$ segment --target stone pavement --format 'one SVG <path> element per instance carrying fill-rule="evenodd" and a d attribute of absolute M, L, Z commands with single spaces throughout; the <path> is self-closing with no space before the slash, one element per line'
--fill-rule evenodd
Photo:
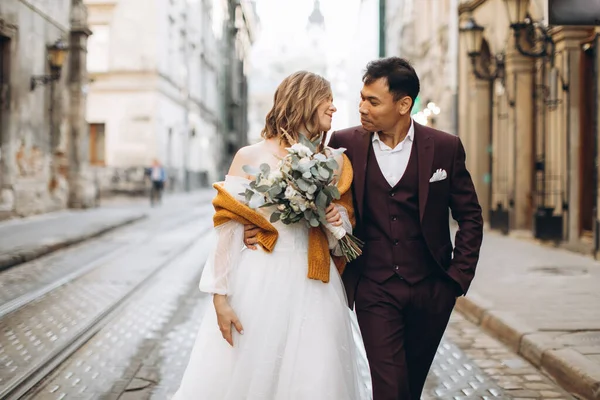
<path fill-rule="evenodd" d="M 67 210 L 0 222 L 0 270 L 35 259 L 57 250 L 89 239 L 144 218 L 150 213 L 160 213 L 179 205 L 188 204 L 190 200 L 197 199 L 199 203 L 208 201 L 213 194 L 211 190 L 207 189 L 188 193 L 180 193 L 164 196 L 165 208 L 160 207 L 150 208 L 148 199 L 142 198 L 104 202 L 102 207 L 82 210 Z"/>
<path fill-rule="evenodd" d="M 551 377 L 569 392 L 582 399 L 600 399 L 600 263 L 588 257 L 560 249 L 552 248 L 528 241 L 507 237 L 491 232 L 486 232 L 475 279 L 467 296 L 459 299 L 457 309 L 470 320 L 483 328 Z"/>

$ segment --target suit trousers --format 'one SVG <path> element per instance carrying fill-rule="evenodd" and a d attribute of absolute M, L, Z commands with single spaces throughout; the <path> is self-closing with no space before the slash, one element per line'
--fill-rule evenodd
<path fill-rule="evenodd" d="M 419 400 L 430 368 L 456 301 L 456 284 L 440 271 L 412 285 L 399 277 L 395 276 L 381 283 L 362 276 L 356 290 L 355 307 L 368 358 L 372 376 L 374 400 Z"/>

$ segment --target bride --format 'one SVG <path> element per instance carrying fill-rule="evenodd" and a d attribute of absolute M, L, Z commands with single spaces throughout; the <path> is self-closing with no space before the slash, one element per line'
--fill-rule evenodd
<path fill-rule="evenodd" d="M 362 341 L 354 313 L 348 307 L 342 282 L 333 260 L 329 257 L 329 280 L 310 279 L 307 275 L 309 258 L 309 229 L 302 223 L 287 225 L 278 222 L 273 224 L 278 234 L 277 242 L 270 252 L 260 249 L 253 251 L 242 247 L 244 225 L 232 220 L 216 227 L 217 243 L 205 266 L 199 288 L 213 295 L 214 312 L 207 312 L 199 331 L 186 371 L 173 400 L 372 400 L 370 375 Z M 275 94 L 273 107 L 267 115 L 261 142 L 239 150 L 221 187 L 239 202 L 244 204 L 242 193 L 252 177 L 243 172 L 243 165 L 258 166 L 264 162 L 274 167 L 290 145 L 280 134 L 283 129 L 296 139 L 301 133 L 311 139 L 324 135 L 331 127 L 332 115 L 336 111 L 329 82 L 318 75 L 303 71 L 295 73 L 283 80 Z M 348 209 L 333 204 L 327 211 L 327 221 L 351 231 Z M 337 241 L 327 233 L 327 240 L 332 254 L 341 255 Z M 269 218 L 268 213 L 260 208 L 261 218 Z M 337 162 L 342 167 L 341 156 Z"/>

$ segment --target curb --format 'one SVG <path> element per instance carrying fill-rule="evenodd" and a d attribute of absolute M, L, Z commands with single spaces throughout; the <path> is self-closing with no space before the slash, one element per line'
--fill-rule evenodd
<path fill-rule="evenodd" d="M 105 226 L 99 229 L 73 237 L 64 239 L 51 244 L 34 246 L 27 248 L 21 248 L 4 254 L 0 254 L 0 272 L 23 263 L 31 261 L 56 251 L 88 240 L 141 220 L 147 217 L 147 213 L 126 218 L 110 225 Z"/>
<path fill-rule="evenodd" d="M 569 348 L 554 342 L 541 332 L 528 326 L 517 320 L 511 314 L 492 311 L 489 302 L 474 294 L 467 297 L 460 297 L 457 301 L 455 309 L 459 312 L 468 320 L 479 326 L 488 333 L 505 344 L 512 350 L 543 371 L 554 380 L 565 390 L 581 399 L 590 400 L 600 400 L 600 367 L 579 353 Z"/>

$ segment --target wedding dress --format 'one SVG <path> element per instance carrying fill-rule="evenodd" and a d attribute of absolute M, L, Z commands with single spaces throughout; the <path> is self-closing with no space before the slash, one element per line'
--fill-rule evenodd
<path fill-rule="evenodd" d="M 308 229 L 303 223 L 288 225 L 278 222 L 274 224 L 280 234 L 273 252 L 269 254 L 261 250 L 250 250 L 243 247 L 243 225 L 232 221 L 217 227 L 217 243 L 205 266 L 199 288 L 206 293 L 227 294 L 229 302 L 244 328 L 244 335 L 239 335 L 233 326 L 233 348 L 224 340 L 219 329 L 215 312 L 210 301 L 179 389 L 172 400 L 372 400 L 370 374 L 355 314 L 349 309 L 341 279 L 332 261 L 330 263 L 330 283 L 307 279 Z M 225 189 L 242 202 L 243 197 L 239 195 L 249 181 L 240 177 L 226 176 Z M 348 226 L 347 213 L 341 214 Z"/>

